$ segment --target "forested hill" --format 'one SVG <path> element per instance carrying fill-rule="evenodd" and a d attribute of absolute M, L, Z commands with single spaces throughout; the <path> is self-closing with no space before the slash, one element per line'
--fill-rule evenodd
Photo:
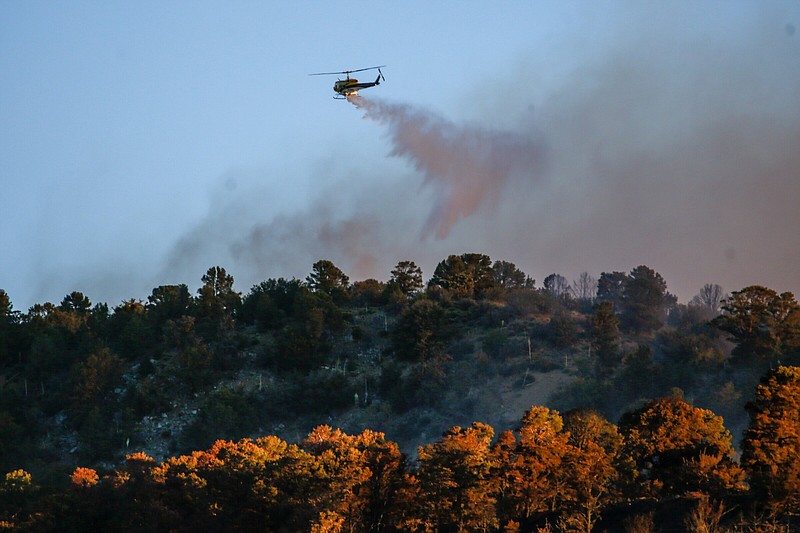
<path fill-rule="evenodd" d="M 531 529 L 559 523 L 564 531 L 605 520 L 639 520 L 618 505 L 642 498 L 641 519 L 659 522 L 668 500 L 692 492 L 692 505 L 712 515 L 727 504 L 782 520 L 798 510 L 800 375 L 795 367 L 800 361 L 800 308 L 792 295 L 753 285 L 727 294 L 718 285 L 706 284 L 689 304 L 679 304 L 660 275 L 650 267 L 582 276 L 571 282 L 554 273 L 538 285 L 512 263 L 464 253 L 441 261 L 427 283 L 413 261 L 398 262 L 387 283 L 371 279 L 353 282 L 329 260 L 317 261 L 305 280 L 268 279 L 242 294 L 222 267 L 209 268 L 196 295 L 185 285 L 156 286 L 146 301 L 131 299 L 112 308 L 73 291 L 59 303 L 36 304 L 26 313 L 15 310 L 8 294 L 0 290 L 0 463 L 6 473 L 0 493 L 4 523 L 44 530 L 55 515 L 64 529 L 85 529 L 95 519 L 94 529 L 136 529 L 145 516 L 158 517 L 156 529 L 191 529 L 198 526 L 328 531 Z M 126 505 L 133 497 L 142 508 Z"/>

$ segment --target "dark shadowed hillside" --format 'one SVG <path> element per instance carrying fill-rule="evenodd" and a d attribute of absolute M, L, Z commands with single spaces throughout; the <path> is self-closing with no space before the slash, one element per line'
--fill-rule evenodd
<path fill-rule="evenodd" d="M 451 530 L 452 517 L 438 506 L 427 527 L 414 517 L 446 496 L 436 482 L 452 460 L 471 465 L 451 482 L 466 491 L 459 506 L 476 506 L 476 497 L 492 504 L 484 509 L 468 507 L 483 530 L 561 523 L 560 530 L 641 519 L 665 524 L 668 505 L 714 512 L 763 504 L 790 514 L 797 508 L 792 475 L 777 481 L 771 477 L 763 442 L 775 436 L 754 426 L 777 398 L 755 387 L 771 368 L 799 363 L 800 308 L 792 295 L 753 285 L 726 295 L 718 285 L 707 284 L 688 305 L 677 302 L 661 275 L 647 266 L 571 281 L 554 273 L 538 285 L 512 263 L 471 253 L 451 256 L 440 262 L 426 284 L 413 261 L 400 261 L 387 281 L 353 281 L 329 260 L 317 261 L 306 279 L 268 279 L 241 294 L 224 268 L 209 268 L 196 295 L 184 285 L 156 286 L 146 301 L 127 300 L 112 308 L 73 291 L 59 303 L 36 304 L 26 314 L 15 310 L 8 296 L 0 291 L 0 444 L 7 503 L 60 490 L 70 479 L 98 498 L 121 498 L 114 476 L 141 476 L 147 495 L 180 471 L 206 478 L 204 453 L 226 464 L 255 441 L 260 453 L 284 458 L 273 475 L 280 476 L 288 452 L 295 461 L 318 461 L 342 439 L 366 453 L 374 445 L 356 443 L 377 431 L 403 457 L 393 498 L 406 498 L 403 517 L 392 517 L 397 528 Z M 593 482 L 563 494 L 554 473 L 524 465 L 529 453 L 539 461 L 597 471 L 605 487 L 597 494 Z M 318 503 L 290 519 L 302 524 L 351 519 L 350 511 Z M 769 387 L 785 387 L 794 378 L 773 372 Z M 636 513 L 619 506 L 632 498 L 647 498 Z M 785 396 L 797 421 L 797 389 Z M 596 433 L 601 422 L 615 444 Z M 158 508 L 172 507 L 174 495 L 167 495 Z M 452 530 L 475 530 L 463 524 Z"/>

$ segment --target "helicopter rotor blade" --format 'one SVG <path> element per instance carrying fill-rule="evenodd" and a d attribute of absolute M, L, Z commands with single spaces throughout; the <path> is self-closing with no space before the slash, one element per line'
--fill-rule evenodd
<path fill-rule="evenodd" d="M 386 65 L 379 65 L 381 66 L 377 66 L 364 68 L 353 70 L 348 71 L 350 72 L 358 72 L 362 71 L 378 69 L 386 67 Z"/>
<path fill-rule="evenodd" d="M 348 75 L 351 73 L 364 71 L 378 69 L 386 67 L 386 65 L 382 65 L 378 66 L 364 68 L 351 70 L 340 71 L 336 72 L 328 72 L 308 74 L 312 76 L 317 75 L 332 75 L 343 74 Z"/>

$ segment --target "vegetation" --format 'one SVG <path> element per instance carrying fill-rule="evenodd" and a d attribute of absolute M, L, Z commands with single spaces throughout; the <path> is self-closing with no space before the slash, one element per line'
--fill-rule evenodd
<path fill-rule="evenodd" d="M 399 261 L 386 283 L 374 279 L 354 282 L 328 259 L 316 262 L 306 280 L 267 279 L 242 296 L 223 267 L 209 268 L 194 296 L 185 284 L 156 287 L 146 301 L 130 299 L 112 308 L 73 291 L 58 304 L 38 303 L 25 312 L 14 310 L 10 296 L 0 289 L 0 473 L 0 528 L 39 531 L 140 530 L 401 531 L 625 531 L 681 528 L 693 531 L 786 531 L 797 527 L 800 498 L 800 307 L 792 295 L 753 285 L 726 295 L 718 285 L 706 284 L 688 305 L 679 305 L 662 276 L 647 266 L 592 277 L 585 272 L 574 283 L 555 273 L 546 277 L 542 288 L 510 262 L 470 252 L 442 260 L 427 284 L 413 261 Z M 562 384 L 550 398 L 534 396 L 548 379 Z"/>

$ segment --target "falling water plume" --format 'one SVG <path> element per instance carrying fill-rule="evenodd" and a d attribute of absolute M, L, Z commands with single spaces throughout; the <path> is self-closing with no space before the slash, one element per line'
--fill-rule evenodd
<path fill-rule="evenodd" d="M 540 145 L 529 136 L 507 131 L 497 131 L 469 125 L 459 125 L 433 113 L 405 104 L 395 104 L 351 95 L 347 100 L 366 112 L 364 116 L 388 127 L 388 136 L 392 144 L 391 156 L 406 158 L 424 176 L 425 184 L 436 189 L 437 199 L 423 229 L 423 236 L 434 232 L 439 239 L 446 237 L 456 222 L 473 214 L 482 206 L 494 207 L 503 188 L 512 177 L 532 176 L 538 168 L 542 157 Z"/>

